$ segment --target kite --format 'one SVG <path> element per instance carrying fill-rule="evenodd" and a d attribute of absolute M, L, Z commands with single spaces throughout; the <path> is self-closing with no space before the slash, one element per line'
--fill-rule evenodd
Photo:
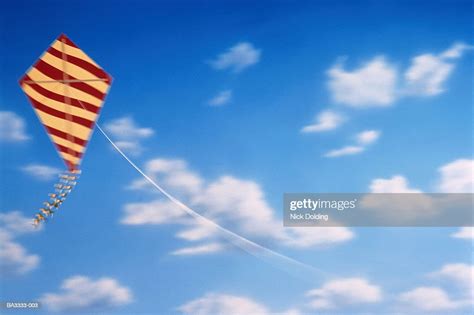
<path fill-rule="evenodd" d="M 111 76 L 107 73 L 83 51 L 65 35 L 61 34 L 48 48 L 19 81 L 22 88 L 49 137 L 66 166 L 67 170 L 59 176 L 59 182 L 55 186 L 55 192 L 49 195 L 50 199 L 44 205 L 35 216 L 33 225 L 37 225 L 48 218 L 53 216 L 54 212 L 60 207 L 74 187 L 81 172 L 79 168 L 95 124 L 112 81 Z"/>

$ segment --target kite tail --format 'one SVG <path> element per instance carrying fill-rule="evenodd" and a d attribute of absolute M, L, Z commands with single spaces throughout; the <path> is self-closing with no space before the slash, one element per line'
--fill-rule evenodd
<path fill-rule="evenodd" d="M 60 207 L 66 199 L 75 186 L 80 175 L 81 171 L 79 170 L 75 170 L 71 171 L 66 171 L 62 173 L 58 176 L 59 180 L 54 186 L 55 190 L 54 193 L 48 194 L 49 200 L 44 202 L 43 206 L 35 216 L 33 220 L 33 225 L 38 226 L 42 222 L 44 222 L 53 217 L 55 213 Z"/>

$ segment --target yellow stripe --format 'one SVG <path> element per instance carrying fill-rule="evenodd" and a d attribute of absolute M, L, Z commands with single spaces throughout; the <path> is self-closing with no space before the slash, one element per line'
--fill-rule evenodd
<path fill-rule="evenodd" d="M 53 116 L 36 109 L 35 110 L 42 123 L 48 126 L 70 134 L 83 140 L 88 140 L 91 132 L 91 129 L 85 127 L 81 125 Z"/>
<path fill-rule="evenodd" d="M 80 49 L 70 46 L 66 43 L 63 44 L 63 43 L 57 40 L 50 46 L 61 52 L 63 51 L 63 47 L 64 45 L 64 52 L 69 55 L 82 59 L 94 65 L 99 68 L 101 68 L 100 66 Z"/>
<path fill-rule="evenodd" d="M 57 81 L 53 83 L 38 83 L 39 85 L 48 90 L 64 96 L 66 96 L 84 101 L 99 107 L 103 106 L 102 105 L 102 101 L 94 96 L 72 87 L 71 87 Z M 53 79 L 45 75 L 34 67 L 26 74 L 34 81 L 54 81 Z"/>
<path fill-rule="evenodd" d="M 64 152 L 61 152 L 59 151 L 60 156 L 66 160 L 74 164 L 79 164 L 79 163 L 81 159 L 80 159 L 69 154 Z"/>
<path fill-rule="evenodd" d="M 53 142 L 68 148 L 70 148 L 77 152 L 83 153 L 85 151 L 85 147 L 62 138 L 50 134 L 50 136 Z"/>
<path fill-rule="evenodd" d="M 67 74 L 72 76 L 79 80 L 100 80 L 100 78 L 94 75 L 80 67 L 68 62 L 65 62 L 61 59 L 47 52 L 41 57 L 43 61 L 56 68 L 66 72 Z M 109 85 L 103 81 L 88 81 L 83 83 L 85 83 L 93 87 L 103 93 L 107 91 Z"/>
<path fill-rule="evenodd" d="M 24 83 L 22 86 L 23 91 L 29 96 L 39 102 L 48 106 L 49 107 L 62 112 L 67 113 L 90 120 L 91 121 L 95 121 L 97 117 L 97 114 L 90 112 L 86 110 L 53 100 L 41 94 L 36 91 L 28 84 Z"/>

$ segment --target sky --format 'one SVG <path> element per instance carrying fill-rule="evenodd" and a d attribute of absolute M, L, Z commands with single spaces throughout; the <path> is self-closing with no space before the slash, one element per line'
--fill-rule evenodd
<path fill-rule="evenodd" d="M 39 310 L 13 311 L 2 309 L 1 313 L 30 314 L 68 313 L 73 314 L 308 314 L 470 314 L 473 307 L 473 228 L 283 228 L 282 201 L 284 192 L 446 192 L 450 193 L 473 192 L 472 94 L 472 2 L 468 1 L 259 1 L 14 1 L 1 5 L 0 82 L 0 301 L 40 301 Z M 294 265 L 250 254 L 231 244 L 214 229 L 191 218 L 153 189 L 112 147 L 96 129 L 83 159 L 81 179 L 57 216 L 39 229 L 33 229 L 29 222 L 65 168 L 17 81 L 59 34 L 64 33 L 115 78 L 98 121 L 106 132 L 147 174 L 197 212 L 248 239 L 315 268 L 319 272 L 310 274 Z"/>

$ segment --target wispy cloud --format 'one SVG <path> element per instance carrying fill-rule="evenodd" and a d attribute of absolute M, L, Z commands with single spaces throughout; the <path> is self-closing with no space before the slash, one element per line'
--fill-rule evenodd
<path fill-rule="evenodd" d="M 220 251 L 223 249 L 224 245 L 220 243 L 207 243 L 209 244 L 200 245 L 196 246 L 186 247 L 171 252 L 172 255 L 183 256 L 199 255 L 212 253 Z"/>
<path fill-rule="evenodd" d="M 380 131 L 374 130 L 366 130 L 368 131 L 364 131 L 356 135 L 356 141 L 361 145 L 368 145 L 373 143 L 377 141 L 380 135 Z"/>
<path fill-rule="evenodd" d="M 376 130 L 367 130 L 356 134 L 355 139 L 356 145 L 351 145 L 345 146 L 339 149 L 332 150 L 328 152 L 324 155 L 325 157 L 332 158 L 350 155 L 358 154 L 364 152 L 368 146 L 376 142 L 380 136 L 381 132 Z"/>
<path fill-rule="evenodd" d="M 449 48 L 439 54 L 433 54 L 429 53 L 420 55 L 413 58 L 411 65 L 404 73 L 405 83 L 405 93 L 418 96 L 432 96 L 440 94 L 445 90 L 443 85 L 455 67 L 454 61 L 462 56 L 465 51 L 473 47 L 462 43 L 455 43 Z"/>
<path fill-rule="evenodd" d="M 229 69 L 236 73 L 240 72 L 245 69 L 249 67 L 258 63 L 260 59 L 261 54 L 261 50 L 254 47 L 251 43 L 247 42 L 240 42 L 227 50 L 226 52 L 219 54 L 215 60 L 209 61 L 212 67 L 217 70 L 222 70 Z"/>
<path fill-rule="evenodd" d="M 364 147 L 360 146 L 346 146 L 339 149 L 332 150 L 326 153 L 324 156 L 330 158 L 344 156 L 349 155 L 353 155 L 358 154 L 364 151 Z"/>
<path fill-rule="evenodd" d="M 218 93 L 218 94 L 208 101 L 208 105 L 213 106 L 222 106 L 228 104 L 232 99 L 232 90 L 225 90 Z"/>
<path fill-rule="evenodd" d="M 133 298 L 130 289 L 122 285 L 115 279 L 106 277 L 93 280 L 85 276 L 78 275 L 65 279 L 61 286 L 61 292 L 57 293 L 46 293 L 39 299 L 43 305 L 51 311 L 56 312 L 60 312 L 75 311 L 89 309 L 100 309 L 119 306 L 129 304 Z"/>
<path fill-rule="evenodd" d="M 26 133 L 26 125 L 24 120 L 19 116 L 13 112 L 7 111 L 0 111 L 0 142 L 21 142 L 29 139 L 30 138 Z"/>
<path fill-rule="evenodd" d="M 331 110 L 327 110 L 318 114 L 314 119 L 314 123 L 303 127 L 301 130 L 302 133 L 308 133 L 321 132 L 333 130 L 339 127 L 346 119 L 339 113 Z"/>
<path fill-rule="evenodd" d="M 46 181 L 51 180 L 57 177 L 57 175 L 61 173 L 61 169 L 45 165 L 37 164 L 30 164 L 23 167 L 22 168 L 23 171 L 28 174 L 39 180 L 41 180 Z"/>
<path fill-rule="evenodd" d="M 134 120 L 130 117 L 121 117 L 123 118 L 116 119 L 106 123 L 104 129 L 107 131 L 115 138 L 117 146 L 118 146 L 123 150 L 135 155 L 141 154 L 143 150 L 141 143 L 141 141 L 150 137 L 154 134 L 154 130 L 150 128 L 145 128 L 137 126 Z"/>

